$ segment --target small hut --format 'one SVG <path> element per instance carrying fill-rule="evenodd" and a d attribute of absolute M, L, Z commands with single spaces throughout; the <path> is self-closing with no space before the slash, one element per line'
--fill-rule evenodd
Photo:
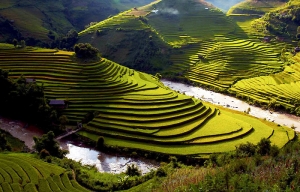
<path fill-rule="evenodd" d="M 198 55 L 198 59 L 205 59 L 203 55 L 199 54 Z"/>
<path fill-rule="evenodd" d="M 276 40 L 281 42 L 284 41 L 284 37 L 278 36 L 277 35 Z"/>
<path fill-rule="evenodd" d="M 35 83 L 37 81 L 33 78 L 26 78 L 25 81 L 26 79 L 26 83 Z"/>
<path fill-rule="evenodd" d="M 296 54 L 297 53 L 300 52 L 300 47 L 297 46 L 294 50 Z"/>
<path fill-rule="evenodd" d="M 64 100 L 60 100 L 52 99 L 54 100 L 50 100 L 49 105 L 54 108 L 57 109 L 66 109 L 67 107 L 67 105 L 65 101 Z"/>
<path fill-rule="evenodd" d="M 266 35 L 263 39 L 263 42 L 268 43 L 271 41 L 271 37 L 267 36 Z"/>

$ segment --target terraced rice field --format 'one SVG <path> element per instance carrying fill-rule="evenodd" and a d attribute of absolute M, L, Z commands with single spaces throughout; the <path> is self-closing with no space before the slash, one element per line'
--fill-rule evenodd
<path fill-rule="evenodd" d="M 207 10 L 203 5 L 195 12 L 190 13 L 186 14 L 179 11 L 179 14 L 170 14 L 160 13 L 159 8 L 157 14 L 152 13 L 147 16 L 149 20 L 149 25 L 158 32 L 165 41 L 169 44 L 174 46 L 178 46 L 185 45 L 188 43 L 198 42 L 202 40 L 206 40 L 214 37 L 215 34 L 224 35 L 234 31 L 236 26 L 233 22 L 229 19 L 221 12 L 215 9 L 211 9 Z"/>
<path fill-rule="evenodd" d="M 291 62 L 294 63 L 289 66 L 285 66 L 284 71 L 267 76 L 263 76 L 242 80 L 238 82 L 229 89 L 230 92 L 238 95 L 244 97 L 263 103 L 273 105 L 280 105 L 288 109 L 298 107 L 300 100 L 300 56 L 298 53 L 295 57 L 291 58 Z"/>
<path fill-rule="evenodd" d="M 221 89 L 226 89 L 232 85 L 237 80 L 246 78 L 266 75 L 281 71 L 284 63 L 278 61 L 278 52 L 280 52 L 277 48 L 263 43 L 246 40 L 236 39 L 219 36 L 213 41 L 203 43 L 197 54 L 205 57 L 193 66 L 192 66 L 186 74 L 187 78 L 195 82 L 202 84 L 207 85 Z M 196 54 L 193 58 L 198 59 Z"/>
<path fill-rule="evenodd" d="M 84 62 L 78 63 L 73 60 L 72 53 L 66 52 L 56 52 L 52 50 L 30 50 L 24 51 L 4 50 L 0 52 L 0 68 L 10 69 L 10 75 L 15 78 L 22 74 L 26 77 L 36 79 L 37 83 L 44 85 L 46 96 L 50 99 L 61 99 L 69 101 L 69 106 L 63 113 L 73 122 L 81 121 L 88 112 L 93 112 L 97 116 L 85 126 L 85 130 L 79 133 L 96 141 L 99 136 L 105 136 L 105 144 L 136 148 L 169 154 L 186 155 L 202 155 L 219 152 L 234 150 L 236 145 L 248 141 L 256 143 L 263 137 L 269 138 L 281 147 L 295 136 L 293 130 L 271 124 L 266 121 L 253 118 L 246 115 L 222 109 L 217 109 L 212 105 L 206 104 L 197 99 L 177 93 L 166 87 L 154 77 L 147 74 L 135 71 L 105 59 L 92 63 Z"/>
<path fill-rule="evenodd" d="M 131 10 L 128 11 L 126 11 L 114 16 L 109 18 L 94 25 L 80 32 L 79 35 L 81 35 L 81 36 L 85 34 L 93 33 L 97 30 L 111 30 L 109 29 L 117 30 L 115 29 L 124 30 L 129 30 L 138 29 L 140 30 L 148 27 L 144 24 L 136 16 L 131 13 Z"/>
<path fill-rule="evenodd" d="M 5 154 L 1 153 L 0 156 L 0 191 L 4 192 L 55 192 L 65 191 L 66 192 L 88 192 L 88 190 L 80 186 L 74 179 L 70 179 L 66 170 L 60 167 L 46 163 L 40 160 L 36 159 L 32 157 L 28 154 Z"/>

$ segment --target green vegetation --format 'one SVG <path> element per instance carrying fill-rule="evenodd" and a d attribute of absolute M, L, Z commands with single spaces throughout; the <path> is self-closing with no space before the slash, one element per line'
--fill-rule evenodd
<path fill-rule="evenodd" d="M 248 1 L 243 1 L 234 6 L 229 9 L 228 14 L 263 14 L 268 12 L 284 4 L 290 0 L 288 0 L 247 0 Z"/>
<path fill-rule="evenodd" d="M 285 66 L 284 71 L 267 76 L 263 76 L 242 80 L 238 82 L 229 89 L 230 92 L 237 95 L 237 96 L 248 100 L 254 103 L 258 103 L 263 104 L 271 108 L 284 108 L 289 111 L 295 113 L 300 114 L 299 103 L 300 99 L 298 89 L 299 84 L 299 80 L 300 71 L 299 73 L 300 55 L 299 54 L 290 57 L 289 61 L 287 66 Z"/>
<path fill-rule="evenodd" d="M 299 2 L 294 0 L 286 1 L 270 1 L 266 0 L 258 1 L 249 0 L 238 4 L 230 9 L 226 15 L 217 9 L 203 2 L 187 1 L 174 1 L 164 0 L 155 2 L 146 6 L 133 10 L 126 11 L 92 26 L 79 33 L 79 42 L 93 42 L 105 56 L 112 60 L 135 69 L 154 74 L 158 72 L 165 78 L 209 88 L 217 91 L 230 93 L 256 104 L 271 108 L 284 109 L 293 113 L 299 113 L 298 105 L 297 78 L 297 73 L 294 69 L 298 62 L 297 56 L 293 59 L 289 58 L 297 45 L 296 38 L 298 32 L 298 16 Z M 292 90 L 292 94 L 284 88 Z M 149 35 L 152 39 L 148 44 Z M 274 91 L 272 84 L 276 85 Z M 146 38 L 146 43 L 141 44 Z M 142 33 L 146 35 L 136 35 Z M 144 46 L 150 44 L 154 46 Z M 274 82 L 272 77 L 276 77 Z"/>
<path fill-rule="evenodd" d="M 0 113 L 13 118 L 17 118 L 25 120 L 29 122 L 34 122 L 41 126 L 46 130 L 52 128 L 51 123 L 52 122 L 56 123 L 57 117 L 53 114 L 57 114 L 56 111 L 49 107 L 48 103 L 44 96 L 44 92 L 43 87 L 38 85 L 34 82 L 28 82 L 27 79 L 22 76 L 22 74 L 16 79 L 9 78 L 9 71 L 0 69 L 0 84 L 1 88 L 0 99 L 0 104 L 1 106 Z"/>
<path fill-rule="evenodd" d="M 1 146 L 2 150 L 0 148 L 0 151 L 7 150 L 8 151 L 18 152 L 22 151 L 26 148 L 24 142 L 12 136 L 10 133 L 3 130 L 0 130 L 0 134 Z"/>
<path fill-rule="evenodd" d="M 28 154 L 14 153 L 0 153 L 0 166 L 1 164 L 0 173 L 0 189 L 5 192 L 12 191 L 28 191 L 32 192 L 37 191 L 41 192 L 52 191 L 62 191 L 83 192 L 88 191 L 79 185 L 73 176 L 72 172 L 58 166 L 50 164 L 34 158 L 33 156 Z"/>
<path fill-rule="evenodd" d="M 290 39 L 295 40 L 296 38 L 297 32 L 298 34 L 297 29 L 299 25 L 300 17 L 300 2 L 296 0 L 291 0 L 281 6 L 279 6 L 268 12 L 262 17 L 253 22 L 253 28 L 257 28 L 257 30 L 264 31 L 268 34 L 279 36 Z"/>
<path fill-rule="evenodd" d="M 102 135 L 104 142 L 99 143 L 101 148 L 113 150 L 114 146 L 120 147 L 120 151 L 130 147 L 133 152 L 137 152 L 147 156 L 149 151 L 167 155 L 188 155 L 204 157 L 211 153 L 231 151 L 239 144 L 247 141 L 256 143 L 263 137 L 268 138 L 280 148 L 290 140 L 294 138 L 294 131 L 268 122 L 250 117 L 245 114 L 231 111 L 226 109 L 217 109 L 212 105 L 204 103 L 199 100 L 180 94 L 165 87 L 156 77 L 132 70 L 105 59 L 89 62 L 76 62 L 72 52 L 27 48 L 23 50 L 8 50 L 2 51 L 0 67 L 4 69 L 10 69 L 11 78 L 15 78 L 22 74 L 26 77 L 35 78 L 37 86 L 42 83 L 46 98 L 64 100 L 68 102 L 68 108 L 60 112 L 73 124 L 79 121 L 87 122 L 80 134 L 96 142 Z M 229 118 L 231 123 L 219 124 L 228 120 Z M 40 147 L 38 152 L 44 148 L 52 154 L 46 147 Z"/>
<path fill-rule="evenodd" d="M 33 148 L 43 156 L 47 156 L 47 154 L 60 158 L 62 158 L 66 155 L 67 151 L 61 150 L 59 144 L 55 139 L 55 136 L 53 132 L 51 131 L 46 134 L 45 134 L 40 138 L 34 137 L 33 139 L 35 143 L 35 144 Z"/>
<path fill-rule="evenodd" d="M 93 58 L 97 57 L 98 51 L 97 49 L 93 47 L 89 44 L 88 43 L 84 44 L 82 43 L 78 43 L 80 44 L 76 44 L 74 48 L 75 52 L 77 57 L 82 59 Z"/>
<path fill-rule="evenodd" d="M 139 0 L 141 1 L 131 0 L 114 1 L 108 0 L 88 0 L 81 2 L 65 0 L 55 1 L 40 1 L 30 0 L 26 1 L 8 0 L 4 0 L 0 2 L 0 42 L 11 42 L 16 37 L 18 41 L 24 39 L 28 45 L 37 45 L 50 47 L 55 40 L 59 39 L 71 29 L 80 30 L 84 29 L 85 26 L 92 22 L 98 22 L 122 11 L 135 7 L 144 5 L 153 1 L 151 0 Z M 58 44 L 56 47 L 60 47 Z"/>
<path fill-rule="evenodd" d="M 269 145 L 266 146 L 270 148 L 268 155 L 262 155 L 256 152 L 255 152 L 250 155 L 245 156 L 245 152 L 249 151 L 253 147 L 255 148 L 260 146 L 249 143 L 238 146 L 236 147 L 244 150 L 230 153 L 211 155 L 209 160 L 205 161 L 205 166 L 195 168 L 183 166 L 179 163 L 177 163 L 178 168 L 173 168 L 172 163 L 160 168 L 165 170 L 166 177 L 154 178 L 143 184 L 128 190 L 130 192 L 136 192 L 142 190 L 146 192 L 155 191 L 299 191 L 299 152 L 300 142 L 297 140 L 286 145 L 283 149 L 279 151 Z M 246 145 L 252 147 L 249 148 L 245 148 Z M 262 142 L 267 142 L 267 139 Z"/>
<path fill-rule="evenodd" d="M 215 191 L 300 190 L 296 187 L 299 182 L 298 141 L 292 141 L 296 136 L 294 130 L 264 120 L 251 117 L 246 114 L 219 107 L 173 91 L 166 87 L 158 80 L 163 77 L 185 82 L 232 94 L 256 104 L 262 105 L 274 109 L 284 109 L 300 115 L 299 72 L 300 56 L 294 48 L 298 45 L 299 33 L 299 2 L 295 0 L 285 1 L 249 0 L 236 5 L 225 14 L 211 5 L 201 1 L 187 0 L 159 0 L 147 5 L 122 12 L 98 23 L 93 19 L 98 18 L 94 11 L 108 9 L 100 14 L 106 18 L 108 13 L 118 13 L 115 9 L 123 7 L 119 1 L 104 2 L 90 0 L 74 5 L 60 1 L 55 4 L 46 2 L 33 6 L 31 1 L 21 2 L 16 7 L 14 1 L 0 2 L 0 38 L 9 40 L 14 45 L 0 44 L 0 112 L 49 126 L 42 129 L 56 128 L 64 131 L 68 123 L 74 125 L 82 121 L 84 129 L 77 133 L 87 139 L 99 150 L 119 153 L 137 157 L 154 158 L 158 160 L 170 161 L 169 165 L 164 164 L 157 170 L 143 176 L 135 166 L 129 166 L 126 172 L 118 175 L 100 174 L 95 167 L 83 166 L 79 163 L 63 158 L 64 154 L 54 139 L 54 133 L 50 132 L 41 138 L 35 138 L 35 148 L 39 153 L 39 157 L 49 163 L 35 159 L 29 154 L 0 153 L 0 191 L 87 191 L 76 182 L 94 191 L 113 191 L 131 189 L 128 191 L 200 191 Z M 18 145 L 10 140 L 8 135 L 0 134 L 1 151 L 16 149 Z M 196 169 L 184 166 L 178 161 L 189 162 L 200 162 L 204 159 L 208 159 L 201 168 Z M 48 104 L 49 99 L 65 101 L 66 105 L 54 111 Z M 44 49 L 25 46 L 40 43 L 47 47 L 74 49 L 75 53 L 53 49 Z M 78 33 L 72 28 L 81 29 L 87 24 L 86 29 Z M 158 74 L 153 76 L 136 70 Z M 55 14 L 49 13 L 49 9 L 58 10 Z M 131 6 L 134 1 L 122 1 Z M 81 15 L 87 13 L 86 17 L 80 22 Z M 28 83 L 27 79 L 34 79 L 35 83 Z M 102 55 L 98 59 L 98 48 Z M 68 13 L 61 11 L 70 8 Z M 8 30 L 2 32 L 3 26 Z"/>

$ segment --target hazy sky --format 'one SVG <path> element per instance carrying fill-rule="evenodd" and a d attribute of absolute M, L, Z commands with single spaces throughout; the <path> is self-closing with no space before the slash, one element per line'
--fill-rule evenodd
<path fill-rule="evenodd" d="M 246 0 L 205 0 L 210 3 L 211 3 L 217 7 L 226 11 L 228 11 L 229 8 L 236 4 L 240 2 L 244 1 Z"/>

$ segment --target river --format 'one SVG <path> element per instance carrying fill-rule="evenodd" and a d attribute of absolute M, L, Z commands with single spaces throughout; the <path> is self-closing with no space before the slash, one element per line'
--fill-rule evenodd
<path fill-rule="evenodd" d="M 211 91 L 198 87 L 190 86 L 182 83 L 178 83 L 166 80 L 161 80 L 165 85 L 174 90 L 185 94 L 202 100 L 216 105 L 220 105 L 224 107 L 243 112 L 248 110 L 250 108 L 249 114 L 255 117 L 268 120 L 269 121 L 274 122 L 278 124 L 290 127 L 295 127 L 295 130 L 299 132 L 300 130 L 300 117 L 286 113 L 274 112 L 267 110 L 261 109 L 263 108 L 253 106 L 245 102 L 234 97 Z"/>
<path fill-rule="evenodd" d="M 84 145 L 83 143 L 66 139 L 64 139 L 59 141 L 61 148 L 70 151 L 66 156 L 68 158 L 77 161 L 81 161 L 82 164 L 87 165 L 91 165 L 95 166 L 101 172 L 107 172 L 116 174 L 118 173 L 125 172 L 127 168 L 127 165 L 135 164 L 143 174 L 147 173 L 158 168 L 159 167 L 159 163 L 155 161 L 139 158 L 139 159 L 115 155 L 112 155 L 97 151 L 89 147 Z M 25 145 L 32 149 L 34 144 L 33 138 L 34 136 L 41 137 L 43 133 L 40 129 L 32 125 L 26 125 L 26 123 L 17 120 L 13 120 L 6 118 L 0 117 L 0 128 L 9 132 L 15 137 L 25 142 Z"/>
<path fill-rule="evenodd" d="M 164 80 L 161 80 L 164 84 L 172 89 L 190 96 L 193 96 L 202 100 L 208 102 L 235 110 L 242 111 L 247 111 L 250 107 L 250 115 L 280 124 L 291 127 L 296 127 L 296 131 L 300 131 L 300 117 L 289 114 L 268 111 L 261 108 L 252 106 L 245 102 L 233 97 L 196 87 Z M 78 161 L 80 161 L 84 164 L 95 165 L 100 172 L 118 173 L 123 172 L 126 170 L 127 165 L 134 164 L 138 166 L 142 173 L 148 173 L 151 169 L 155 169 L 159 166 L 158 162 L 146 160 L 147 159 L 136 159 L 115 155 L 111 155 L 100 152 L 90 148 L 81 143 L 70 140 L 63 140 L 59 142 L 63 149 L 67 149 L 69 152 L 67 155 L 68 158 Z M 23 140 L 28 147 L 32 148 L 34 144 L 32 137 L 36 136 L 40 137 L 43 133 L 42 131 L 31 125 L 27 126 L 25 123 L 0 117 L 0 128 L 10 132 L 13 136 Z"/>

